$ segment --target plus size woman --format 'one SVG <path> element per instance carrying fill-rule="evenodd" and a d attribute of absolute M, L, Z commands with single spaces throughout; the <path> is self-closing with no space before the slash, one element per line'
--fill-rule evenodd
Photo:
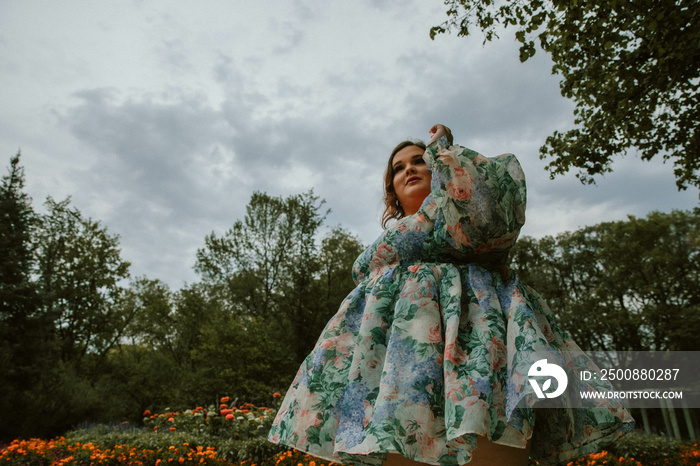
<path fill-rule="evenodd" d="M 291 384 L 270 431 L 269 440 L 336 463 L 392 466 L 404 464 L 469 465 L 494 464 L 527 465 L 529 455 L 545 464 L 563 463 L 596 451 L 633 428 L 633 420 L 618 402 L 599 399 L 596 406 L 570 408 L 564 395 L 559 408 L 538 408 L 539 397 L 528 380 L 528 370 L 541 359 L 557 362 L 575 372 L 590 363 L 581 360 L 579 348 L 557 324 L 544 301 L 508 268 L 508 253 L 525 221 L 526 186 L 521 166 L 512 154 L 489 158 L 453 143 L 449 128 L 435 124 L 429 145 L 408 141 L 399 144 L 391 154 L 385 175 L 384 233 L 356 260 L 352 271 L 356 286 L 329 322 Z"/>

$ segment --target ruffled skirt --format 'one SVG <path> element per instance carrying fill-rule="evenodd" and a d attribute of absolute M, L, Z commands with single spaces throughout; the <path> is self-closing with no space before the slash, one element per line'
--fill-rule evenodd
<path fill-rule="evenodd" d="M 445 263 L 425 263 L 388 269 L 359 283 L 326 326 L 314 348 L 302 364 L 285 397 L 270 432 L 269 440 L 333 462 L 348 464 L 380 465 L 390 452 L 421 462 L 443 466 L 469 463 L 479 434 L 498 444 L 524 448 L 531 438 L 531 456 L 546 465 L 565 462 L 597 451 L 634 427 L 633 419 L 617 400 L 598 400 L 595 405 L 574 407 L 565 394 L 550 409 L 535 406 L 540 400 L 527 379 L 531 366 L 544 358 L 574 372 L 591 368 L 591 362 L 557 325 L 543 300 L 513 274 L 508 280 L 476 264 L 459 266 Z M 607 387 L 584 387 L 588 391 Z"/>

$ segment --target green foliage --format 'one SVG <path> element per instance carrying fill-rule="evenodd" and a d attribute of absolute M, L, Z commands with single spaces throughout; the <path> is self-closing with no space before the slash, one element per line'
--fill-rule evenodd
<path fill-rule="evenodd" d="M 196 370 L 198 386 L 201 394 L 231 393 L 236 397 L 253 401 L 257 403 L 268 399 L 269 395 L 279 387 L 288 385 L 287 374 L 295 372 L 298 366 L 294 361 L 293 354 L 289 354 L 289 347 L 274 339 L 267 322 L 263 319 L 255 318 L 243 323 L 230 314 L 222 314 L 203 330 L 201 345 L 194 349 L 192 355 Z"/>
<path fill-rule="evenodd" d="M 333 230 L 323 241 L 320 252 L 316 239 L 326 214 L 320 213 L 324 202 L 310 192 L 284 199 L 255 192 L 246 210 L 246 216 L 220 237 L 213 233 L 206 238 L 204 247 L 198 251 L 195 268 L 200 274 L 212 297 L 220 307 L 222 314 L 229 314 L 239 321 L 246 332 L 251 325 L 267 326 L 268 357 L 280 361 L 284 368 L 298 365 L 312 348 L 319 334 L 353 284 L 340 276 L 336 267 L 343 266 L 349 278 L 348 256 L 361 251 L 358 240 L 340 229 Z M 236 339 L 229 339 L 229 345 L 236 345 Z M 293 364 L 289 366 L 290 347 Z M 293 375 L 294 368 L 289 374 L 283 369 L 287 377 Z M 211 334 L 215 334 L 221 326 L 217 326 Z"/>
<path fill-rule="evenodd" d="M 31 205 L 31 199 L 24 191 L 24 169 L 19 165 L 20 157 L 18 153 L 10 162 L 10 168 L 0 184 L 0 273 L 0 368 L 0 414 L 0 439 L 10 438 L 15 432 L 30 433 L 33 427 L 24 415 L 25 411 L 37 406 L 31 392 L 42 378 L 44 373 L 52 368 L 53 340 L 53 324 L 38 311 L 41 306 L 41 295 L 31 276 L 34 265 L 34 252 L 33 238 L 37 225 L 37 216 Z"/>
<path fill-rule="evenodd" d="M 224 398 L 220 406 L 211 405 L 207 408 L 198 407 L 181 412 L 166 412 L 159 414 L 151 414 L 147 411 L 144 419 L 145 429 L 138 429 L 125 424 L 111 426 L 107 425 L 94 425 L 70 431 L 66 436 L 71 444 L 93 444 L 105 449 L 109 449 L 121 446 L 146 450 L 167 450 L 171 447 L 187 446 L 189 449 L 210 448 L 216 451 L 218 456 L 233 462 L 260 463 L 287 449 L 267 441 L 267 436 L 276 412 L 273 408 L 259 407 L 246 403 L 238 407 L 222 403 L 229 398 Z"/>
<path fill-rule="evenodd" d="M 614 457 L 633 458 L 639 461 L 644 465 L 666 465 L 683 464 L 681 454 L 682 443 L 678 441 L 661 436 L 634 433 L 626 435 L 608 448 Z"/>
<path fill-rule="evenodd" d="M 494 2 L 490 0 L 445 0 L 448 7 L 446 22 L 431 29 L 431 37 L 455 28 L 462 37 L 470 35 L 472 26 L 482 31 L 486 42 L 498 37 L 499 28 L 515 27 L 515 39 L 520 43 L 520 60 L 525 61 L 535 54 L 535 39 L 553 61 L 553 72 L 561 75 L 561 94 L 575 101 L 575 128 L 563 133 L 556 131 L 540 150 L 541 158 L 552 158 L 547 167 L 552 176 L 565 173 L 572 168 L 579 168 L 577 176 L 583 182 L 592 183 L 594 175 L 611 171 L 612 158 L 632 151 L 640 154 L 642 159 L 649 160 L 657 156 L 674 161 L 674 171 L 679 189 L 692 185 L 700 187 L 700 138 L 697 131 L 700 121 L 700 66 L 700 4 L 695 0 L 683 0 L 662 2 L 651 0 L 609 0 L 592 2 L 545 0 Z"/>
<path fill-rule="evenodd" d="M 632 217 L 625 221 L 603 223 L 539 240 L 523 237 L 513 249 L 514 266 L 523 280 L 543 295 L 557 315 L 562 327 L 571 331 L 575 340 L 585 350 L 602 350 L 636 351 L 653 350 L 692 351 L 697 349 L 696 335 L 700 332 L 700 242 L 700 209 L 694 212 L 674 211 L 668 214 L 653 212 L 643 219 Z"/>
<path fill-rule="evenodd" d="M 61 358 L 63 362 L 75 361 L 77 365 L 89 353 L 104 356 L 111 347 L 118 342 L 133 315 L 117 305 L 121 289 L 118 282 L 128 277 L 129 263 L 121 259 L 117 236 L 110 235 L 99 223 L 83 216 L 77 209 L 70 207 L 69 199 L 58 203 L 49 197 L 46 203 L 49 212 L 41 218 L 41 225 L 35 237 L 38 282 L 44 296 L 45 312 L 54 323 L 61 346 Z"/>
<path fill-rule="evenodd" d="M 48 201 L 49 213 L 37 217 L 23 189 L 23 173 L 16 157 L 0 188 L 0 241 L 11 251 L 0 259 L 1 332 L 0 357 L 4 369 L 0 374 L 0 439 L 8 441 L 17 436 L 51 437 L 85 421 L 106 423 L 124 420 L 140 427 L 145 409 L 174 413 L 156 434 L 120 427 L 102 435 L 73 431 L 75 443 L 99 436 L 119 444 L 153 448 L 150 458 L 180 458 L 174 455 L 192 452 L 181 445 L 213 446 L 235 461 L 257 461 L 278 448 L 262 440 L 273 412 L 265 411 L 262 421 L 252 408 L 242 416 L 210 407 L 211 423 L 202 424 L 185 408 L 201 400 L 217 401 L 225 393 L 259 404 L 269 403 L 273 392 L 288 386 L 301 361 L 353 285 L 349 269 L 363 248 L 357 238 L 341 228 L 332 229 L 323 237 L 319 232 L 323 222 L 322 204 L 312 193 L 281 199 L 258 193 L 251 199 L 246 218 L 221 237 L 210 234 L 196 262 L 203 281 L 173 291 L 160 281 L 141 277 L 124 286 L 129 264 L 120 258 L 118 238 L 65 202 Z M 514 261 L 524 281 L 542 293 L 585 349 L 646 349 L 695 350 L 700 300 L 700 210 L 691 212 L 654 213 L 643 219 L 607 223 L 539 240 L 524 237 L 514 248 Z M 296 465 L 302 459 L 296 454 L 279 458 L 282 464 Z M 69 446 L 57 446 L 68 455 Z M 234 414 L 235 423 L 225 417 Z"/>

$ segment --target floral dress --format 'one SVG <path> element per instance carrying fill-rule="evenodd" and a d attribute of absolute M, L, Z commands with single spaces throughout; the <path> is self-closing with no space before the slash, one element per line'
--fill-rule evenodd
<path fill-rule="evenodd" d="M 595 405 L 572 409 L 563 403 L 559 408 L 536 408 L 539 399 L 527 379 L 529 367 L 544 357 L 575 370 L 592 367 L 566 333 L 560 329 L 542 298 L 506 267 L 509 251 L 524 223 L 526 194 L 524 175 L 516 158 L 510 154 L 489 158 L 441 139 L 429 145 L 423 156 L 432 173 L 431 192 L 416 214 L 405 217 L 386 230 L 356 261 L 352 270 L 356 285 L 326 326 L 314 348 L 302 364 L 287 393 L 269 433 L 269 440 L 333 462 L 379 466 L 390 452 L 421 462 L 443 466 L 469 463 L 479 434 L 498 444 L 524 448 L 531 438 L 531 456 L 546 465 L 565 462 L 595 451 L 633 429 L 634 423 L 628 412 L 616 401 L 597 400 Z M 609 387 L 586 386 L 587 391 Z"/>

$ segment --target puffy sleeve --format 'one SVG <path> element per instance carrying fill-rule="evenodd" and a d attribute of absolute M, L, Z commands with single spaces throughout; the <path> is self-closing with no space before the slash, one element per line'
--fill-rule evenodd
<path fill-rule="evenodd" d="M 443 246 L 450 255 L 496 265 L 505 265 L 509 249 L 514 243 L 525 221 L 526 189 L 524 173 L 517 159 L 511 153 L 488 158 L 472 150 L 456 145 L 450 146 L 444 137 L 432 142 L 426 149 L 424 158 L 432 173 L 431 187 L 433 200 L 431 213 L 434 220 L 434 239 Z"/>

